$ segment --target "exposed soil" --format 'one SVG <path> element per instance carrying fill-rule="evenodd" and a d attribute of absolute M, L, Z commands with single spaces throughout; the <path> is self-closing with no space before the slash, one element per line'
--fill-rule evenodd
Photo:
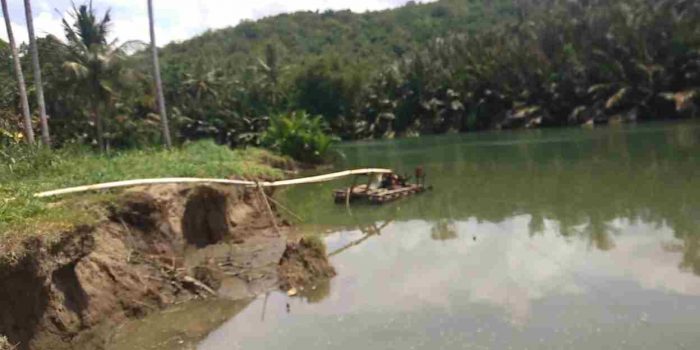
<path fill-rule="evenodd" d="M 23 242 L 28 253 L 13 262 L 0 264 L 0 335 L 6 335 L 10 344 L 19 344 L 18 349 L 102 348 L 106 341 L 105 330 L 111 330 L 115 325 L 176 303 L 217 294 L 234 299 L 250 297 L 266 291 L 308 281 L 316 274 L 326 276 L 334 274 L 323 252 L 310 248 L 309 242 L 287 243 L 287 225 L 275 228 L 257 193 L 231 187 L 207 186 L 162 185 L 130 190 L 120 202 L 109 208 L 109 218 L 94 227 L 82 227 L 63 234 L 58 242 L 48 243 L 35 239 Z"/>
<path fill-rule="evenodd" d="M 306 286 L 314 284 L 324 279 L 328 279 L 336 275 L 335 270 L 328 261 L 324 244 L 320 240 L 312 238 L 303 238 L 297 243 L 291 242 L 287 244 L 285 251 L 279 263 L 278 271 L 280 288 L 284 290 L 297 289 L 302 289 Z"/>

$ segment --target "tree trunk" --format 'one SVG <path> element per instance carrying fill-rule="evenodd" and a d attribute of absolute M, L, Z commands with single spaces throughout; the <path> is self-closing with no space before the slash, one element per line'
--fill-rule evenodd
<path fill-rule="evenodd" d="M 158 103 L 158 111 L 160 116 L 163 140 L 165 145 L 169 150 L 172 146 L 168 120 L 160 72 L 158 57 L 158 52 L 156 44 L 152 0 L 148 0 L 149 23 L 151 44 L 152 58 L 155 85 Z"/>
<path fill-rule="evenodd" d="M 51 142 L 46 112 L 43 90 L 42 79 L 37 45 L 34 31 L 32 10 L 30 0 L 24 0 L 26 19 L 32 57 L 34 78 L 37 97 L 37 101 L 40 115 L 41 134 L 42 141 L 44 145 L 49 146 Z"/>
<path fill-rule="evenodd" d="M 104 127 L 103 120 L 101 114 L 100 107 L 100 103 L 94 99 L 91 104 L 91 111 L 92 115 L 96 128 L 96 134 L 99 148 L 101 153 L 105 153 L 107 149 L 104 134 Z"/>
<path fill-rule="evenodd" d="M 11 22 L 9 17 L 9 13 L 6 0 L 1 0 L 2 9 L 7 31 L 8 37 L 13 59 L 14 67 L 20 98 L 20 103 L 23 116 L 23 127 L 25 136 L 28 143 L 32 145 L 35 143 L 34 133 L 32 127 L 30 110 L 27 95 L 25 82 L 18 53 L 11 26 Z"/>

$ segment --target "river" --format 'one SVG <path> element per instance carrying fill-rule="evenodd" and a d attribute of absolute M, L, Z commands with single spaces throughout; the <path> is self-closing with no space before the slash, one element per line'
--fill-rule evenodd
<path fill-rule="evenodd" d="M 211 349 L 692 349 L 700 347 L 700 190 L 700 123 L 656 123 L 587 129 L 560 129 L 466 134 L 344 144 L 338 148 L 345 155 L 336 168 L 387 167 L 411 174 L 416 166 L 423 165 L 433 191 L 384 206 L 334 205 L 329 192 L 344 182 L 302 186 L 286 191 L 281 197 L 284 203 L 303 218 L 302 231 L 323 236 L 338 276 L 293 298 L 278 291 L 246 302 L 209 301 L 145 320 L 168 329 L 148 332 L 170 334 L 199 318 L 197 334 L 207 334 L 205 338 L 183 335 L 176 342 L 186 348 Z M 134 330 L 126 333 L 130 339 L 150 338 Z"/>

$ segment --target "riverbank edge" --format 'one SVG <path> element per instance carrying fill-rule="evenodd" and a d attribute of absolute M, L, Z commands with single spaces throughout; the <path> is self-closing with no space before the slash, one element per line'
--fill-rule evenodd
<path fill-rule="evenodd" d="M 268 211 L 258 190 L 218 185 L 161 185 L 129 189 L 106 207 L 107 217 L 95 225 L 83 225 L 59 234 L 57 240 L 44 241 L 36 237 L 29 237 L 22 242 L 24 253 L 16 259 L 0 261 L 0 295 L 0 333 L 19 349 L 66 349 L 78 346 L 99 348 L 106 343 L 104 330 L 130 319 L 139 318 L 172 305 L 195 299 L 216 297 L 217 282 L 222 274 L 215 261 L 203 261 L 200 266 L 184 266 L 185 250 L 201 248 L 224 241 L 234 244 L 243 252 L 252 252 L 250 260 L 259 254 L 253 251 L 262 242 L 270 247 L 282 247 L 268 254 L 268 259 L 275 259 L 273 266 L 287 265 L 283 258 L 288 249 L 300 249 L 298 238 L 290 238 L 291 225 L 279 217 L 273 202 Z M 264 273 L 265 282 L 252 289 L 257 294 L 287 286 L 286 279 L 277 275 L 277 267 Z M 228 266 L 226 273 L 237 276 L 256 275 L 249 266 Z M 321 264 L 328 264 L 324 255 Z M 239 297 L 250 297 L 249 293 Z"/>

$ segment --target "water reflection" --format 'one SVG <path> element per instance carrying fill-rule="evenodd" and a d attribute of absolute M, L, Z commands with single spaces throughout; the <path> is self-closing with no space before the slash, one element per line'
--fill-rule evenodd
<path fill-rule="evenodd" d="M 319 303 L 329 296 L 331 291 L 331 286 L 330 279 L 324 279 L 319 281 L 315 284 L 311 286 L 306 288 L 300 292 L 300 296 L 309 304 Z"/>
<path fill-rule="evenodd" d="M 257 314 L 247 310 L 212 333 L 198 346 L 203 349 L 384 348 L 396 349 L 414 348 L 568 348 L 579 349 L 602 348 L 666 348 L 676 344 L 697 345 L 700 339 L 695 330 L 700 322 L 700 279 L 678 268 L 683 261 L 684 241 L 675 237 L 669 226 L 619 219 L 606 223 L 615 236 L 614 250 L 600 250 L 597 246 L 607 244 L 608 239 L 592 244 L 587 235 L 562 236 L 559 222 L 549 219 L 541 220 L 539 233 L 533 236 L 530 229 L 533 216 L 519 215 L 497 223 L 483 222 L 475 219 L 453 221 L 450 225 L 456 237 L 441 244 L 433 244 L 433 231 L 443 223 L 422 220 L 394 221 L 381 230 L 381 235 L 369 235 L 359 230 L 345 230 L 327 236 L 329 250 L 346 248 L 331 258 L 339 273 L 329 284 L 321 300 L 290 299 L 283 294 L 270 295 L 269 310 L 274 310 L 264 322 L 253 322 Z M 291 313 L 282 312 L 286 303 L 291 303 Z"/>
<path fill-rule="evenodd" d="M 439 241 L 445 241 L 449 240 L 456 239 L 458 235 L 457 234 L 455 223 L 451 221 L 447 220 L 441 220 L 436 222 L 431 229 L 431 239 Z"/>
<path fill-rule="evenodd" d="M 330 257 L 337 255 L 350 248 L 361 243 L 375 235 L 380 235 L 383 229 L 387 227 L 392 221 L 388 220 L 383 223 L 375 223 L 367 225 L 356 227 L 364 235 L 360 238 L 352 241 L 348 243 L 344 243 L 341 247 L 334 248 L 328 255 Z"/>
<path fill-rule="evenodd" d="M 684 266 L 693 266 L 698 259 L 697 237 L 700 224 L 700 152 L 700 126 L 696 123 L 662 124 L 592 130 L 541 130 L 536 132 L 492 133 L 353 144 L 342 148 L 348 159 L 340 168 L 375 166 L 390 167 L 404 171 L 423 164 L 435 190 L 419 197 L 382 207 L 354 207 L 351 218 L 341 208 L 329 205 L 326 197 L 313 194 L 329 192 L 337 183 L 308 186 L 287 193 L 287 201 L 311 223 L 344 226 L 353 226 L 358 217 L 367 222 L 383 221 L 387 216 L 403 221 L 419 219 L 435 222 L 435 238 L 451 238 L 446 221 L 474 219 L 483 222 L 502 222 L 516 215 L 530 215 L 529 234 L 534 237 L 543 232 L 545 219 L 557 221 L 557 233 L 565 237 L 586 236 L 591 245 L 603 251 L 615 249 L 618 231 L 613 222 L 622 219 L 669 227 L 677 238 L 684 240 L 688 258 Z"/>

